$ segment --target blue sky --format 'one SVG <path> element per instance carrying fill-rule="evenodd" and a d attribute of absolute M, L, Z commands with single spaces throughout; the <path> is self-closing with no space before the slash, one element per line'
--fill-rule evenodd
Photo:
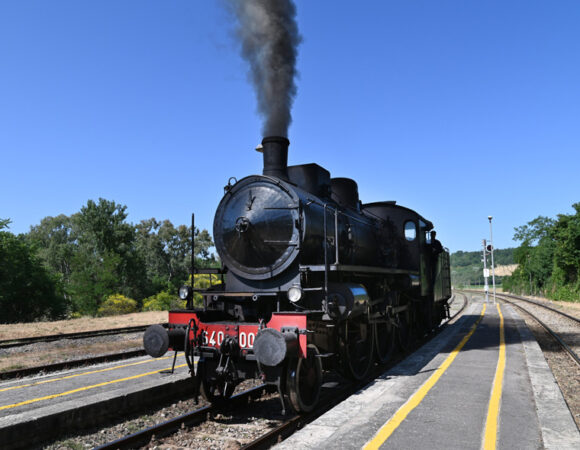
<path fill-rule="evenodd" d="M 494 215 L 494 240 L 497 248 L 513 246 L 513 228 L 537 217 L 572 212 L 571 204 L 580 201 L 580 182 L 576 179 L 580 160 L 580 1 L 509 1 L 296 1 L 298 27 L 303 38 L 298 57 L 298 89 L 290 132 L 290 164 L 317 162 L 335 175 L 357 179 L 362 202 L 392 200 L 416 210 L 435 224 L 439 238 L 451 251 L 479 249 L 481 240 L 489 235 L 488 215 Z M 1 1 L 0 7 L 0 218 L 11 218 L 11 232 L 24 233 L 44 217 L 77 212 L 90 199 L 105 198 L 127 206 L 131 223 L 152 217 L 188 224 L 193 211 L 199 227 L 212 230 L 213 216 L 228 178 L 261 172 L 261 156 L 252 149 L 261 141 L 261 118 L 257 115 L 255 96 L 233 32 L 234 25 L 219 1 L 27 1 Z"/>

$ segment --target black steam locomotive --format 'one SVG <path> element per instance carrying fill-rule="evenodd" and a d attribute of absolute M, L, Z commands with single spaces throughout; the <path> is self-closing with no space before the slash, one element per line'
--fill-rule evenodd
<path fill-rule="evenodd" d="M 390 358 L 397 343 L 404 349 L 416 338 L 436 327 L 449 314 L 447 301 L 451 295 L 448 253 L 435 238 L 432 223 L 415 212 L 392 201 L 363 204 L 359 201 L 357 183 L 350 178 L 332 178 L 328 171 L 316 164 L 287 166 L 288 139 L 281 137 L 265 137 L 261 145 L 264 161 L 263 175 L 253 175 L 227 185 L 215 216 L 213 232 L 216 248 L 223 264 L 222 269 L 195 269 L 194 273 L 212 273 L 223 281 L 203 291 L 203 309 L 193 309 L 192 287 L 181 287 L 179 296 L 188 300 L 187 309 L 169 312 L 169 329 L 156 325 L 145 331 L 144 344 L 150 356 L 159 357 L 169 349 L 184 351 L 197 388 L 211 402 L 229 397 L 238 383 L 249 378 L 259 378 L 278 387 L 284 407 L 284 397 L 296 411 L 310 411 L 318 401 L 323 367 L 336 368 L 349 377 L 363 379 L 375 361 L 384 362 Z"/>

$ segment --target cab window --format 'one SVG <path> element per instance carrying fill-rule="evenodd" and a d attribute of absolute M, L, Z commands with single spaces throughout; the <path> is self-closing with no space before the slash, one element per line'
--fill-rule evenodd
<path fill-rule="evenodd" d="M 414 222 L 412 221 L 406 221 L 404 225 L 404 232 L 406 240 L 411 241 L 415 240 L 417 232 L 416 231 L 416 226 Z"/>

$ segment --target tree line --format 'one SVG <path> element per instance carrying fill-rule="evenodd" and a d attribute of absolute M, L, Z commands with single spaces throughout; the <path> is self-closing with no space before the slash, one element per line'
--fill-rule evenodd
<path fill-rule="evenodd" d="M 580 301 L 580 202 L 571 205 L 576 212 L 572 214 L 559 214 L 556 219 L 540 216 L 522 226 L 515 228 L 514 240 L 521 242 L 520 246 L 514 251 L 514 259 L 519 266 L 513 274 L 504 280 L 504 288 L 516 293 L 539 295 L 557 300 Z"/>
<path fill-rule="evenodd" d="M 188 280 L 191 264 L 191 226 L 181 225 L 176 227 L 168 220 L 159 221 L 154 218 L 143 220 L 136 225 L 127 222 L 127 207 L 101 198 L 97 202 L 90 200 L 75 214 L 44 218 L 27 233 L 16 236 L 8 231 L 10 219 L 0 219 L 0 322 L 6 323 L 102 314 L 168 307 L 175 301 L 177 288 Z M 195 254 L 196 267 L 210 267 L 220 265 L 210 250 L 213 244 L 209 231 L 195 228 Z"/>
<path fill-rule="evenodd" d="M 452 284 L 458 287 L 480 285 L 484 285 L 483 268 L 483 253 L 481 249 L 480 251 L 459 251 L 455 252 L 450 255 L 450 260 Z M 514 255 L 515 249 L 511 248 L 505 249 L 494 249 L 494 263 L 496 266 L 501 265 L 507 265 L 514 264 Z M 502 284 L 502 277 L 496 276 L 496 284 Z M 488 255 L 488 268 L 492 266 Z"/>

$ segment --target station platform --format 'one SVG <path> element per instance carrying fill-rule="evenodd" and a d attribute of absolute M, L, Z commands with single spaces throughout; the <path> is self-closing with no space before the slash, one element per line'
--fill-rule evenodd
<path fill-rule="evenodd" d="M 193 388 L 184 357 L 181 353 L 176 361 L 175 373 L 166 373 L 171 368 L 173 355 L 154 359 L 148 356 L 50 374 L 7 381 L 0 383 L 0 447 L 4 449 L 36 447 L 44 441 L 58 435 L 99 424 L 104 420 L 132 413 L 144 407 L 167 399 L 170 395 L 181 396 L 186 392 L 191 393 Z"/>
<path fill-rule="evenodd" d="M 326 448 L 355 449 L 494 449 L 580 449 L 580 434 L 555 380 L 535 339 L 521 318 L 509 305 L 485 303 L 481 295 L 474 294 L 464 315 L 429 342 L 361 390 L 278 445 L 276 449 L 317 449 Z"/>

